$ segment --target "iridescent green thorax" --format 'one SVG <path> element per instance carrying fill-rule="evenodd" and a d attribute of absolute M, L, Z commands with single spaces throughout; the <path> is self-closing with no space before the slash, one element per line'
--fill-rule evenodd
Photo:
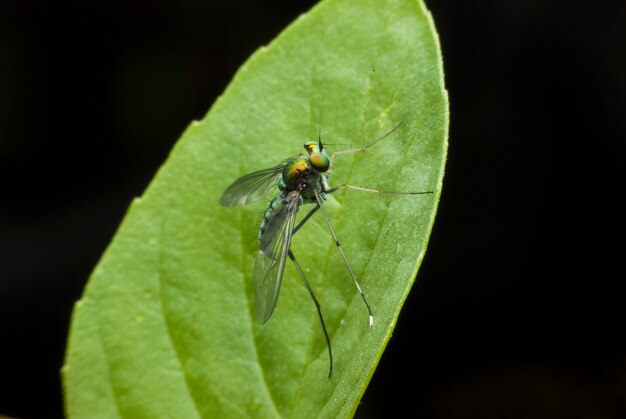
<path fill-rule="evenodd" d="M 282 180 L 285 185 L 291 185 L 309 171 L 311 166 L 308 160 L 305 156 L 298 156 L 288 161 L 283 171 Z"/>

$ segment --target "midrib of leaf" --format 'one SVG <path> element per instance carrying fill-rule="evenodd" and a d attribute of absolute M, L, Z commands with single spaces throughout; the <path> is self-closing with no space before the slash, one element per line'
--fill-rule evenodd
<path fill-rule="evenodd" d="M 180 350 L 171 332 L 171 320 L 165 307 L 163 291 L 163 278 L 166 274 L 164 271 L 162 262 L 164 258 L 163 245 L 163 226 L 161 226 L 159 245 L 159 253 L 157 265 L 158 265 L 157 271 L 158 277 L 157 281 L 159 289 L 158 290 L 159 296 L 160 310 L 163 316 L 164 324 L 168 340 L 178 362 L 189 398 L 192 401 L 194 409 L 198 416 L 198 418 L 202 417 L 201 410 L 195 395 L 191 388 L 192 386 L 189 379 L 188 373 L 181 355 Z"/>
<path fill-rule="evenodd" d="M 244 295 L 249 311 L 249 328 L 251 335 L 252 345 L 257 363 L 260 381 L 265 394 L 268 400 L 275 417 L 278 418 L 280 417 L 279 411 L 270 388 L 269 387 L 265 371 L 259 355 L 259 349 L 256 335 L 254 331 L 255 317 L 252 307 L 252 302 L 249 298 L 249 295 L 246 291 L 245 285 L 243 288 Z M 246 266 L 243 258 L 247 256 L 243 239 L 243 234 L 240 232 L 240 240 L 242 248 L 241 255 L 241 260 L 242 272 L 245 272 L 244 267 Z M 241 225 L 241 218 L 240 216 L 239 220 Z M 242 277 L 242 282 L 246 279 Z M 241 228 L 239 232 L 243 231 Z"/>
<path fill-rule="evenodd" d="M 257 361 L 258 371 L 261 384 L 275 418 L 280 418 L 279 411 L 268 383 L 265 371 L 260 359 L 257 338 L 253 328 L 256 321 L 253 305 L 249 298 L 249 294 L 246 289 L 245 284 L 242 289 L 248 310 L 249 327 L 254 355 Z M 241 215 L 244 209 L 240 207 L 238 211 L 239 215 L 238 219 L 239 225 L 239 241 L 241 246 L 240 257 L 240 263 L 242 275 L 241 280 L 244 284 L 246 279 L 245 273 L 246 262 L 244 258 L 248 257 L 245 244 L 243 220 Z M 247 118 L 240 141 L 238 142 L 240 151 L 238 155 L 239 169 L 241 174 L 245 173 L 246 169 L 244 164 L 242 148 L 244 141 L 248 138 L 250 125 L 248 120 L 251 118 Z"/>

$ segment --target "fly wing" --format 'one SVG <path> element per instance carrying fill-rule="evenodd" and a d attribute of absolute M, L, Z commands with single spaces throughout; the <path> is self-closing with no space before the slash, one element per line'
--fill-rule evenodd
<path fill-rule="evenodd" d="M 263 198 L 270 188 L 277 183 L 282 172 L 284 163 L 270 168 L 254 172 L 239 178 L 234 182 L 225 190 L 220 199 L 220 205 L 230 207 L 228 206 L 244 205 L 258 201 Z"/>
<path fill-rule="evenodd" d="M 271 316 L 276 306 L 279 294 L 295 221 L 299 205 L 299 195 L 296 191 L 287 195 L 287 202 L 274 213 L 268 221 L 263 233 L 260 238 L 260 249 L 256 256 L 253 276 L 255 288 L 254 307 L 257 321 L 261 324 L 265 323 Z"/>

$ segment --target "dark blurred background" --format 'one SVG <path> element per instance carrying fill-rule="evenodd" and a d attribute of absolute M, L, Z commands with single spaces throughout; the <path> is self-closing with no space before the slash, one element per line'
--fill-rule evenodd
<path fill-rule="evenodd" d="M 357 417 L 372 418 L 406 415 L 425 418 L 626 418 L 626 362 L 623 254 L 623 170 L 626 157 L 626 1 L 595 2 L 542 0 L 429 0 L 441 39 L 451 107 L 450 147 L 444 191 L 429 249 L 395 332 L 357 412 Z M 200 119 L 248 56 L 315 3 L 289 0 L 80 2 L 12 1 L 0 0 L 0 414 L 28 418 L 62 418 L 62 399 L 59 374 L 72 307 L 133 197 L 140 195 L 180 134 L 193 119 Z"/>

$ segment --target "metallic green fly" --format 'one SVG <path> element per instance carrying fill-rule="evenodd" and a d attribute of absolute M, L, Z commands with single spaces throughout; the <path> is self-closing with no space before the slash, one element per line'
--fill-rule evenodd
<path fill-rule="evenodd" d="M 403 194 L 410 195 L 427 194 L 433 192 L 400 192 L 380 190 L 345 184 L 330 188 L 328 181 L 335 156 L 365 151 L 393 133 L 403 125 L 400 123 L 390 131 L 365 146 L 341 151 L 336 151 L 329 156 L 319 134 L 318 141 L 305 142 L 304 147 L 309 155 L 302 154 L 288 159 L 273 167 L 246 175 L 238 179 L 227 188 L 220 199 L 220 204 L 227 207 L 247 204 L 259 201 L 273 188 L 278 187 L 278 193 L 271 201 L 262 221 L 258 237 L 259 249 L 255 259 L 253 278 L 255 290 L 254 308 L 257 321 L 262 325 L 270 318 L 276 306 L 279 295 L 287 257 L 291 259 L 297 270 L 316 307 L 329 352 L 329 379 L 332 375 L 333 361 L 331 345 L 319 303 L 301 267 L 290 248 L 292 237 L 314 213 L 320 210 L 323 216 L 350 276 L 356 287 L 369 313 L 369 325 L 373 326 L 374 318 L 369 304 L 356 277 L 351 268 L 324 207 L 326 196 L 342 189 L 347 189 L 384 194 Z M 296 226 L 295 220 L 298 210 L 305 204 L 315 205 Z"/>

